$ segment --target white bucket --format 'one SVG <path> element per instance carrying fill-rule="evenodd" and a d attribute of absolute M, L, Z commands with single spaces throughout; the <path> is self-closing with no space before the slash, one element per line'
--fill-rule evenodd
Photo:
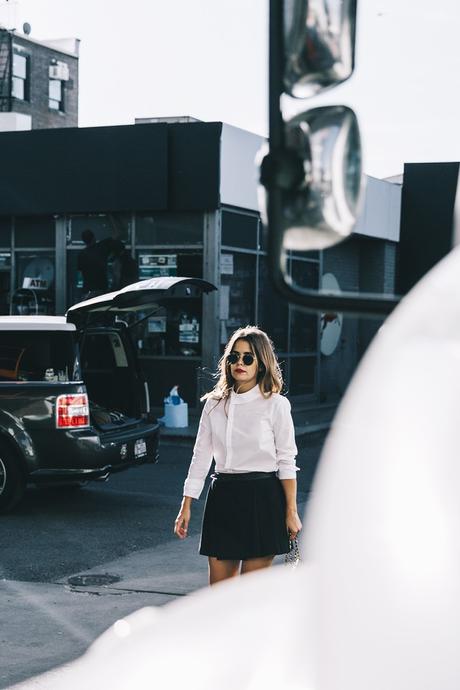
<path fill-rule="evenodd" d="M 165 404 L 164 407 L 164 419 L 163 417 L 165 427 L 174 428 L 188 427 L 188 404 L 184 402 L 177 405 L 171 404 Z"/>

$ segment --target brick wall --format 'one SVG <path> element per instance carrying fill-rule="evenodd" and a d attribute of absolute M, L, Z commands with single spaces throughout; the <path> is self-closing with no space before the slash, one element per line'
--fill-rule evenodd
<path fill-rule="evenodd" d="M 71 127 L 78 127 L 78 58 L 71 55 L 28 40 L 15 35 L 13 43 L 23 49 L 29 57 L 29 100 L 24 101 L 16 99 L 12 100 L 12 111 L 32 115 L 32 129 Z M 64 113 L 49 108 L 49 67 L 53 59 L 57 61 L 64 62 L 69 66 L 70 78 L 68 82 L 63 82 L 64 90 Z"/>

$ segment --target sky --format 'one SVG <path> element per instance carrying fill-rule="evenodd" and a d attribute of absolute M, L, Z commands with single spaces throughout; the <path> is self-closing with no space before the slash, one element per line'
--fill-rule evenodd
<path fill-rule="evenodd" d="M 73 36 L 80 38 L 80 127 L 133 123 L 136 117 L 190 115 L 205 121 L 223 121 L 265 136 L 268 132 L 267 116 L 268 44 L 268 0 L 133 0 L 111 3 L 106 0 L 0 0 L 0 19 L 11 16 L 20 32 L 24 21 L 32 25 L 31 37 L 38 40 Z M 457 0 L 359 0 L 356 72 L 347 83 L 307 102 L 288 107 L 288 112 L 326 103 L 344 103 L 354 108 L 359 118 L 363 143 L 365 172 L 378 177 L 401 174 L 404 162 L 460 160 L 460 144 L 457 129 L 460 118 L 460 101 L 457 84 L 460 71 L 460 52 L 457 48 L 460 11 Z"/>

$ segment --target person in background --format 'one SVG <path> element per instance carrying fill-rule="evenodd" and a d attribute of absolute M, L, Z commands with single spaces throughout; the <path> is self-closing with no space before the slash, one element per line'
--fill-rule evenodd
<path fill-rule="evenodd" d="M 297 510 L 296 447 L 289 400 L 281 393 L 283 382 L 272 344 L 266 333 L 256 327 L 249 326 L 233 332 L 219 363 L 219 379 L 213 390 L 204 396 L 206 403 L 203 410 L 189 470 L 184 486 L 183 499 L 174 527 L 175 534 L 182 540 L 188 535 L 192 499 L 198 499 L 214 457 L 215 469 L 207 496 L 202 527 L 200 554 L 208 556 L 210 585 L 237 575 L 271 566 L 275 555 L 289 552 L 289 541 L 296 537 L 302 526 Z"/>
<path fill-rule="evenodd" d="M 127 285 L 137 282 L 139 280 L 138 275 L 138 268 L 136 260 L 131 255 L 121 240 L 115 240 L 114 242 L 112 254 L 113 258 L 112 265 L 112 290 L 116 291 Z"/>
<path fill-rule="evenodd" d="M 84 249 L 80 251 L 77 261 L 77 268 L 82 273 L 84 300 L 104 293 L 108 291 L 108 259 L 113 254 L 116 249 L 116 243 L 119 242 L 116 229 L 115 228 L 112 237 L 105 238 L 97 242 L 92 230 L 88 228 L 83 231 L 81 237 L 85 245 Z"/>

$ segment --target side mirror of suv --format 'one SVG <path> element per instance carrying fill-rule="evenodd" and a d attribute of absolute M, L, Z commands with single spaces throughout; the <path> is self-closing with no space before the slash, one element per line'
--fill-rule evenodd
<path fill-rule="evenodd" d="M 458 175 L 458 164 L 426 164 L 413 201 L 413 182 L 418 173 L 412 169 L 404 173 L 400 238 L 394 269 L 396 276 L 394 287 L 386 287 L 387 292 L 346 292 L 330 289 L 312 289 L 298 283 L 289 269 L 295 259 L 309 259 L 307 252 L 325 250 L 349 238 L 362 211 L 364 186 L 361 165 L 361 147 L 358 123 L 353 111 L 345 106 L 337 105 L 308 109 L 308 98 L 347 80 L 353 73 L 355 61 L 355 36 L 357 0 L 270 0 L 269 151 L 264 153 L 260 168 L 260 208 L 266 231 L 270 270 L 276 288 L 288 301 L 308 311 L 324 313 L 346 312 L 361 316 L 383 317 L 390 313 L 407 291 L 452 248 L 454 243 L 452 221 Z M 406 208 L 412 211 L 415 206 L 423 208 L 416 219 L 404 216 Z M 429 213 L 437 214 L 431 225 L 425 221 Z M 439 166 L 435 171 L 428 170 L 429 165 Z"/>

